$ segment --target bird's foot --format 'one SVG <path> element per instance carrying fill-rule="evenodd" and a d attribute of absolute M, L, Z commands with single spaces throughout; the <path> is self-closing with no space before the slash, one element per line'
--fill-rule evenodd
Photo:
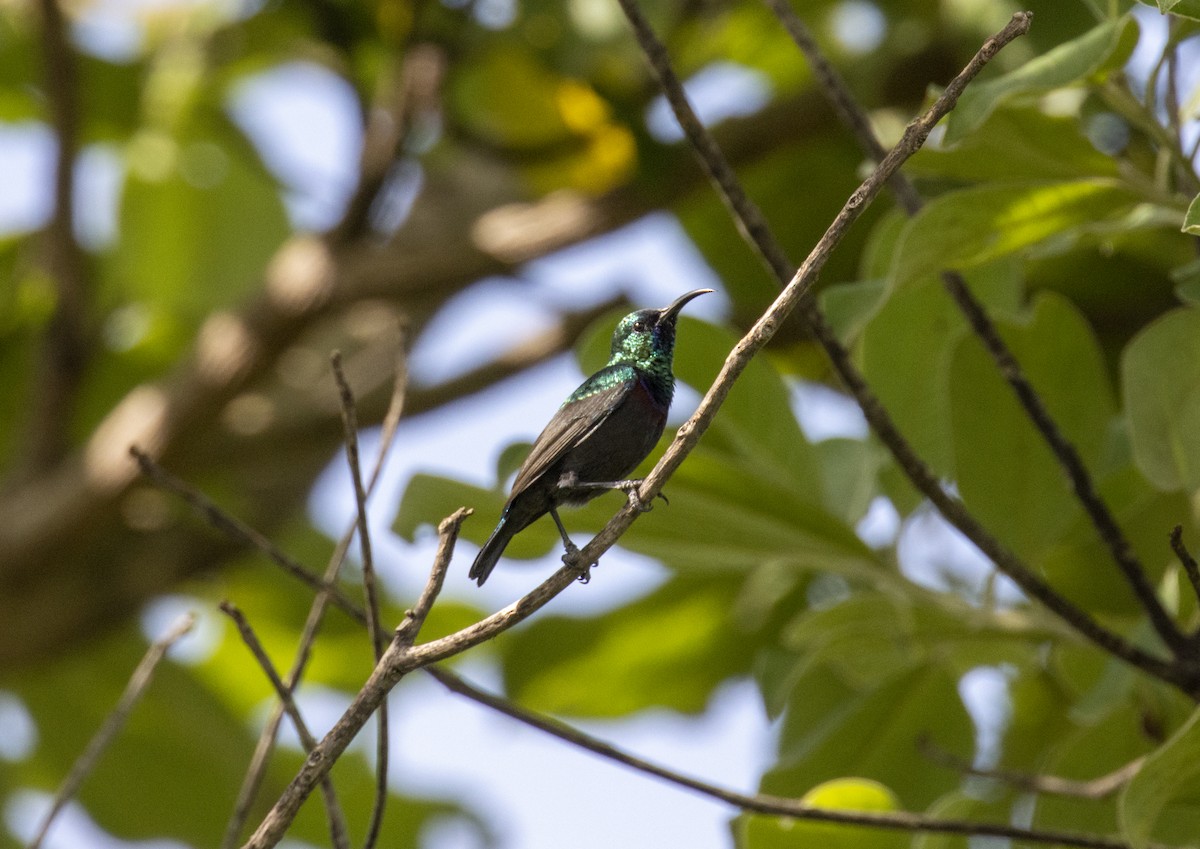
<path fill-rule="evenodd" d="M 636 512 L 643 513 L 650 512 L 653 508 L 653 499 L 649 502 L 645 502 L 641 499 L 640 492 L 640 488 L 645 479 L 638 479 L 620 482 L 620 487 L 626 494 L 629 502 Z M 669 505 L 669 501 L 663 492 L 658 492 L 655 497 L 660 498 Z"/>
<path fill-rule="evenodd" d="M 566 542 L 566 551 L 562 557 L 562 561 L 565 565 L 574 569 L 578 572 L 577 578 L 581 583 L 586 584 L 590 582 L 590 573 L 592 568 L 599 564 L 593 563 L 581 563 L 581 550 L 571 542 Z"/>

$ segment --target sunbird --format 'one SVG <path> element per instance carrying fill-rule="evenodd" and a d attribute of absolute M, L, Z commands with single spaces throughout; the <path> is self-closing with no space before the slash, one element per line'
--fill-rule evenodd
<path fill-rule="evenodd" d="M 580 505 L 609 490 L 623 490 L 638 509 L 646 509 L 636 498 L 641 481 L 625 479 L 655 446 L 663 432 L 674 391 L 673 358 L 677 319 L 682 306 L 712 289 L 696 289 L 681 296 L 665 308 L 640 310 L 623 317 L 614 331 L 609 362 L 580 385 L 559 408 L 537 439 L 517 474 L 497 526 L 479 552 L 468 575 L 482 587 L 513 536 L 545 514 L 552 515 L 569 557 L 577 552 L 556 510 L 561 504 Z"/>

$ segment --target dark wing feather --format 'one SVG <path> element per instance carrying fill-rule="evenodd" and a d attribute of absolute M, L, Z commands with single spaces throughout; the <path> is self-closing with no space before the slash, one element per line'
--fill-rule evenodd
<path fill-rule="evenodd" d="M 630 368 L 623 366 L 607 366 L 591 376 L 573 393 L 572 398 L 559 409 L 537 438 L 529 454 L 518 473 L 512 488 L 512 498 L 520 493 L 531 483 L 544 474 L 572 448 L 579 444 L 597 427 L 626 399 L 636 384 L 637 378 Z M 629 375 L 622 379 L 624 371 Z"/>

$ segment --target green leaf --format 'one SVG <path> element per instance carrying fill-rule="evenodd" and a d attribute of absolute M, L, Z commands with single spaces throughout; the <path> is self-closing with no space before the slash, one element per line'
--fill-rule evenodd
<path fill-rule="evenodd" d="M 1163 14 L 1170 14 L 1196 21 L 1200 21 L 1200 0 L 1157 0 L 1153 2 L 1149 0 L 1137 0 L 1144 5 L 1155 7 Z"/>
<path fill-rule="evenodd" d="M 1138 38 L 1138 29 L 1133 19 L 1128 15 L 1105 21 L 1083 35 L 1025 63 L 1015 70 L 996 79 L 974 84 L 966 90 L 955 109 L 947 118 L 945 144 L 954 144 L 975 130 L 995 108 L 1014 97 L 1040 94 L 1081 81 L 1109 68 L 1119 67 L 1133 50 Z"/>
<path fill-rule="evenodd" d="M 822 441 L 815 446 L 822 463 L 821 469 L 825 495 L 823 500 L 833 513 L 849 524 L 854 525 L 863 517 L 878 491 L 877 479 L 879 471 L 887 460 L 887 455 L 879 445 L 867 440 L 836 438 Z"/>
<path fill-rule="evenodd" d="M 1186 263 L 1171 270 L 1170 275 L 1172 282 L 1175 283 L 1174 294 L 1181 302 L 1191 305 L 1200 305 L 1200 258 Z"/>
<path fill-rule="evenodd" d="M 932 593 L 906 582 L 881 580 L 881 590 L 859 589 L 846 599 L 802 611 L 787 624 L 780 636 L 781 644 L 793 653 L 793 660 L 801 669 L 824 663 L 855 686 L 866 687 L 890 676 L 894 670 L 936 660 L 963 673 L 977 666 L 1024 662 L 1030 645 L 1059 638 L 1059 633 L 1033 616 L 1015 612 L 999 616 L 983 608 L 972 608 L 953 595 Z M 775 678 L 798 677 L 779 665 Z"/>
<path fill-rule="evenodd" d="M 954 426 L 955 477 L 965 502 L 990 529 L 1023 556 L 1033 556 L 1063 536 L 1080 509 L 1059 464 L 1018 403 L 1011 388 L 1001 378 L 992 359 L 975 336 L 965 337 L 952 358 L 950 395 Z M 1087 322 L 1069 302 L 1048 292 L 1037 299 L 1031 320 L 1023 327 L 1001 322 L 1000 331 L 1034 389 L 1038 392 L 1064 436 L 1073 443 L 1087 466 L 1094 468 L 1104 445 L 1115 410 L 1103 356 Z"/>
<path fill-rule="evenodd" d="M 1117 162 L 1094 147 L 1083 131 L 1083 124 L 1078 116 L 1048 115 L 1039 108 L 1028 106 L 1010 106 L 996 109 L 976 132 L 952 146 L 927 146 L 918 151 L 905 165 L 905 170 L 914 176 L 964 181 L 1009 183 L 1036 180 L 1062 180 L 1118 176 Z"/>
<path fill-rule="evenodd" d="M 1145 753 L 1150 744 L 1141 721 L 1145 718 L 1131 702 L 1128 691 L 1114 710 L 1086 724 L 1074 723 L 1077 727 L 1062 734 L 1047 747 L 1040 772 L 1086 781 L 1106 775 Z M 1067 829 L 1095 833 L 1111 833 L 1117 830 L 1117 800 L 1111 797 L 1104 800 L 1087 800 L 1050 794 L 1037 795 L 1033 823 L 1034 827 Z"/>
<path fill-rule="evenodd" d="M 1200 235 L 1200 195 L 1197 195 L 1191 202 L 1186 213 L 1182 228 L 1182 232 L 1194 235 Z"/>
<path fill-rule="evenodd" d="M 1138 467 L 1155 486 L 1164 491 L 1200 488 L 1200 381 L 1200 308 L 1182 308 L 1166 314 L 1137 335 L 1123 353 L 1121 365 L 1122 387 L 1135 458 Z"/>
<path fill-rule="evenodd" d="M 1169 740 L 1149 755 L 1144 764 L 1122 792 L 1119 802 L 1119 815 L 1123 835 L 1137 849 L 1143 847 L 1152 839 L 1173 843 L 1193 840 L 1200 831 L 1200 711 L 1196 711 Z"/>
<path fill-rule="evenodd" d="M 863 331 L 859 349 L 863 372 L 918 453 L 939 473 L 952 477 L 953 453 L 949 400 L 949 369 L 958 341 L 967 330 L 965 319 L 945 292 L 939 278 L 927 277 L 900 291 L 895 291 Z M 1011 313 L 1022 296 L 1023 288 L 1016 263 L 1006 260 L 966 273 L 966 280 L 973 294 L 994 314 Z"/>
<path fill-rule="evenodd" d="M 819 846 L 823 849 L 898 849 L 908 844 L 910 837 L 902 832 L 842 824 L 824 823 L 800 819 L 752 814 L 739 817 L 734 826 L 737 846 L 743 849 L 788 849 Z M 816 808 L 835 811 L 885 813 L 900 810 L 898 799 L 890 789 L 878 782 L 859 778 L 839 778 L 822 783 L 804 795 L 801 801 Z"/>
<path fill-rule="evenodd" d="M 1110 550 L 1098 536 L 1094 525 L 1086 515 L 1079 513 L 1063 536 L 1038 557 L 1036 563 L 1061 592 L 1094 613 L 1104 613 L 1136 619 L 1144 612 L 1125 579 L 1114 566 Z M 1187 499 L 1182 493 L 1164 493 L 1154 488 L 1127 458 L 1125 465 L 1103 476 L 1099 482 L 1099 493 L 1113 514 L 1152 583 L 1158 583 L 1167 564 L 1163 556 L 1163 539 L 1164 517 L 1175 517 L 1191 530 L 1186 518 L 1192 514 Z M 1091 466 L 1098 478 L 1104 470 L 1102 466 Z"/>
<path fill-rule="evenodd" d="M 922 737 L 931 736 L 942 746 L 953 751 L 971 751 L 974 740 L 973 726 L 957 694 L 957 678 L 936 664 L 896 670 L 888 679 L 864 690 L 851 687 L 824 665 L 816 667 L 797 681 L 780 733 L 781 761 L 762 778 L 763 792 L 796 797 L 824 781 L 849 775 L 873 779 L 895 789 L 908 807 L 923 808 L 957 785 L 958 777 L 953 771 L 934 768 L 913 770 L 913 763 L 923 762 L 917 744 Z"/>
<path fill-rule="evenodd" d="M 918 278 L 948 268 L 962 270 L 1054 240 L 1084 234 L 1104 222 L 1112 222 L 1132 211 L 1139 200 L 1118 182 L 1102 178 L 1072 181 L 985 185 L 948 193 L 934 200 L 911 220 L 895 256 L 890 277 L 893 286 L 901 287 Z"/>
<path fill-rule="evenodd" d="M 145 133 L 130 148 L 131 170 L 123 188 L 120 213 L 120 238 L 111 259 L 111 284 L 122 302 L 146 302 L 155 315 L 191 328 L 214 310 L 259 287 L 267 263 L 290 229 L 277 187 L 257 160 L 235 144 L 224 144 L 220 137 L 177 139 Z"/>
<path fill-rule="evenodd" d="M 822 290 L 819 295 L 820 304 L 828 322 L 839 338 L 846 342 L 852 341 L 858 337 L 865 326 L 885 302 L 890 290 L 884 279 L 878 279 L 833 285 Z"/>
<path fill-rule="evenodd" d="M 523 705 L 557 714 L 605 718 L 622 716 L 651 707 L 665 707 L 688 713 L 703 711 L 713 690 L 728 678 L 748 671 L 760 640 L 735 621 L 729 598 L 736 595 L 739 580 L 732 576 L 718 580 L 679 577 L 640 600 L 608 614 L 591 619 L 545 616 L 498 641 L 503 661 L 506 692 Z"/>

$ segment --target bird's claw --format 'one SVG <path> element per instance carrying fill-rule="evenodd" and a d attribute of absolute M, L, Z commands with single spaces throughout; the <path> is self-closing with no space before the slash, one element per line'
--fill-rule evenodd
<path fill-rule="evenodd" d="M 636 512 L 643 513 L 649 512 L 653 509 L 653 505 L 642 501 L 639 490 L 643 480 L 633 480 L 624 483 L 622 487 L 627 496 L 628 502 Z"/>
<path fill-rule="evenodd" d="M 565 552 L 562 558 L 562 562 L 567 566 L 576 569 L 579 573 L 577 577 L 580 583 L 586 584 L 590 582 L 590 570 L 596 563 L 580 564 L 580 560 L 581 550 L 572 543 L 567 543 Z"/>
<path fill-rule="evenodd" d="M 628 481 L 622 488 L 626 493 L 629 503 L 636 512 L 643 513 L 649 512 L 653 510 L 653 497 L 650 502 L 645 502 L 641 499 L 640 492 L 640 486 L 645 481 L 641 480 Z M 669 501 L 665 494 L 660 491 L 654 495 L 655 498 L 661 498 L 665 503 L 669 505 Z"/>

